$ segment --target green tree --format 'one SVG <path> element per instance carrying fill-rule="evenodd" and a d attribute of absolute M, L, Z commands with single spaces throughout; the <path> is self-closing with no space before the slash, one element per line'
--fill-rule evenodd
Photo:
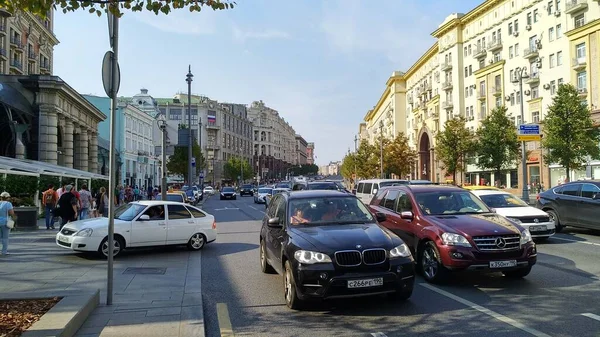
<path fill-rule="evenodd" d="M 301 175 L 305 176 L 312 175 L 316 175 L 318 172 L 318 166 L 314 164 L 301 164 L 303 165 L 299 165 L 291 166 L 288 171 L 290 175 Z"/>
<path fill-rule="evenodd" d="M 466 121 L 463 116 L 447 120 L 444 125 L 444 130 L 437 133 L 436 138 L 436 152 L 440 161 L 441 161 L 445 170 L 452 175 L 454 183 L 456 183 L 456 173 L 463 170 L 468 158 L 474 153 L 475 145 L 473 132 L 465 127 Z"/>
<path fill-rule="evenodd" d="M 340 173 L 343 177 L 352 181 L 352 175 L 356 173 L 355 171 L 357 166 L 356 157 L 357 156 L 353 153 L 349 153 L 343 158 L 342 163 L 340 169 Z"/>
<path fill-rule="evenodd" d="M 408 139 L 401 131 L 392 141 L 388 141 L 386 146 L 384 148 L 384 172 L 386 175 L 395 174 L 402 178 L 411 172 L 411 171 L 414 166 L 417 155 L 416 151 L 410 148 Z"/>
<path fill-rule="evenodd" d="M 517 139 L 516 127 L 506 114 L 507 108 L 503 106 L 493 109 L 491 112 L 482 122 L 476 134 L 477 138 L 476 142 L 477 146 L 476 156 L 478 163 L 478 167 L 485 170 L 493 170 L 496 177 L 500 177 L 501 173 L 514 165 L 517 161 L 520 154 L 519 143 Z"/>
<path fill-rule="evenodd" d="M 366 141 L 361 141 L 361 142 L 356 153 L 357 171 L 357 176 L 364 179 L 379 177 L 379 173 L 380 169 L 379 162 L 380 154 L 379 145 L 371 144 Z"/>
<path fill-rule="evenodd" d="M 543 122 L 543 128 L 544 136 L 542 140 L 542 146 L 549 151 L 543 156 L 547 163 L 557 163 L 566 169 L 567 180 L 569 179 L 571 170 L 579 168 L 587 161 L 588 156 L 594 159 L 600 159 L 600 133 L 594 125 L 589 108 L 579 96 L 577 88 L 570 84 L 560 85 L 547 114 Z"/>
<path fill-rule="evenodd" d="M 149 11 L 157 14 L 168 14 L 174 9 L 186 8 L 191 12 L 199 12 L 206 7 L 215 10 L 229 9 L 234 7 L 236 1 L 222 0 L 167 0 L 163 1 L 125 0 L 52 0 L 0 0 L 0 8 L 5 8 L 10 12 L 14 12 L 18 10 L 26 11 L 44 18 L 46 17 L 50 10 L 61 10 L 65 13 L 80 10 L 85 10 L 90 13 L 94 13 L 100 16 L 109 8 L 111 12 L 120 17 L 126 11 L 136 12 Z"/>
<path fill-rule="evenodd" d="M 168 172 L 175 174 L 181 175 L 187 180 L 188 166 L 188 147 L 182 146 L 176 146 L 173 155 L 169 156 L 169 159 L 166 165 Z M 194 142 L 192 150 L 192 154 L 195 159 L 196 164 L 195 165 L 196 170 L 194 178 L 197 177 L 206 164 L 206 162 L 201 151 L 200 147 L 194 139 Z"/>
<path fill-rule="evenodd" d="M 252 167 L 248 161 L 244 160 L 239 157 L 231 157 L 224 165 L 224 177 L 229 180 L 238 181 L 238 176 L 243 178 L 241 180 L 246 180 L 252 178 L 254 174 Z"/>

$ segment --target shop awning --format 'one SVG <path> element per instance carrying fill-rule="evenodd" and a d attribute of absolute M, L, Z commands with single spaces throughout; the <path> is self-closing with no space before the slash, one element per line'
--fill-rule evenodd
<path fill-rule="evenodd" d="M 97 179 L 108 180 L 108 176 L 98 174 L 80 170 L 33 160 L 25 159 L 18 159 L 0 156 L 0 173 L 15 174 L 19 174 L 19 172 L 23 172 L 27 175 L 35 174 L 38 175 L 48 175 L 80 179 Z"/>

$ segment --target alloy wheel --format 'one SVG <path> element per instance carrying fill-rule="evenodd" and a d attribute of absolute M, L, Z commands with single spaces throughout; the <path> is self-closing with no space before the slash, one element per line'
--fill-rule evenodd
<path fill-rule="evenodd" d="M 193 235 L 190 240 L 190 244 L 192 248 L 197 250 L 202 248 L 204 244 L 204 239 L 202 235 L 202 234 L 197 233 Z"/>
<path fill-rule="evenodd" d="M 113 240 L 113 256 L 117 256 L 120 253 L 121 249 L 120 243 L 117 239 Z M 108 240 L 107 240 L 103 243 L 102 248 L 102 252 L 104 255 L 104 256 L 108 257 L 109 253 L 109 249 Z"/>
<path fill-rule="evenodd" d="M 291 275 L 291 271 L 287 268 L 284 279 L 285 295 L 286 302 L 289 304 L 292 300 L 292 290 Z"/>
<path fill-rule="evenodd" d="M 422 268 L 425 275 L 428 279 L 433 279 L 437 275 L 439 266 L 436 253 L 432 247 L 427 247 L 423 252 Z"/>

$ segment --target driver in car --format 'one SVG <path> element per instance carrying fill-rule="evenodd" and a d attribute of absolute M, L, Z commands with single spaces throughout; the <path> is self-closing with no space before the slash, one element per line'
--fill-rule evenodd
<path fill-rule="evenodd" d="M 321 220 L 324 221 L 330 221 L 336 219 L 339 214 L 341 211 L 338 207 L 337 203 L 330 201 L 331 202 L 327 202 L 327 211 L 322 215 Z"/>
<path fill-rule="evenodd" d="M 307 209 L 307 207 L 305 206 L 301 206 L 296 208 L 294 214 L 291 218 L 291 223 L 294 224 L 306 223 L 310 222 L 309 220 L 305 218 L 305 209 Z"/>

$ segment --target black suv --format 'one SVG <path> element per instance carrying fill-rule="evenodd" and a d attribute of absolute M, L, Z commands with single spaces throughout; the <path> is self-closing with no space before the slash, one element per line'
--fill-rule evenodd
<path fill-rule="evenodd" d="M 375 218 L 358 198 L 351 194 L 336 191 L 320 190 L 306 190 L 277 193 L 270 202 L 260 232 L 260 262 L 262 272 L 267 273 L 277 272 L 284 277 L 284 296 L 287 306 L 292 309 L 300 309 L 307 300 L 315 299 L 319 300 L 370 295 L 388 294 L 397 299 L 404 300 L 412 295 L 415 275 L 413 258 L 407 245 L 396 235 L 379 225 L 377 221 L 385 221 L 385 215 L 379 212 Z"/>
<path fill-rule="evenodd" d="M 253 186 L 249 184 L 244 184 L 246 185 L 242 185 L 239 192 L 241 197 L 242 197 L 245 195 L 255 196 L 254 195 L 254 191 Z"/>

